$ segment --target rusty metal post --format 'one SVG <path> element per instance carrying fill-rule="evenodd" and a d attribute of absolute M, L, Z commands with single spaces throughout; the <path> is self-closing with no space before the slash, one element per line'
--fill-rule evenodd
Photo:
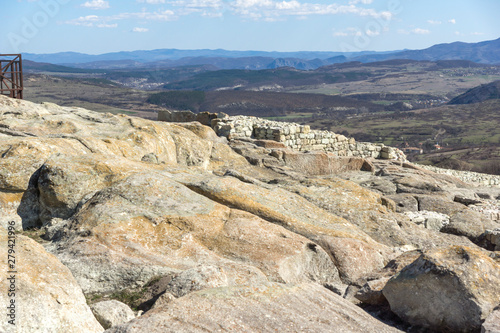
<path fill-rule="evenodd" d="M 0 94 L 8 96 L 12 98 L 23 99 L 23 92 L 24 88 L 23 83 L 22 58 L 22 54 L 0 54 Z"/>

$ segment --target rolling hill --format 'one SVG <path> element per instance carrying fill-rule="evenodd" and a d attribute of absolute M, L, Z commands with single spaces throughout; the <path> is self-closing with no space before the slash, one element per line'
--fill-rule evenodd
<path fill-rule="evenodd" d="M 456 97 L 449 102 L 449 104 L 470 104 L 482 102 L 487 100 L 496 99 L 500 99 L 500 80 L 496 81 L 473 88 L 462 94 Z"/>

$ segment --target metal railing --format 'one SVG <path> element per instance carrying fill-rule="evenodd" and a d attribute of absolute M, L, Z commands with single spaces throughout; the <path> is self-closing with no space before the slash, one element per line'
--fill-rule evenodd
<path fill-rule="evenodd" d="M 12 98 L 23 99 L 23 88 L 24 90 L 23 82 L 22 59 L 21 54 L 0 54 L 0 94 L 8 96 Z"/>

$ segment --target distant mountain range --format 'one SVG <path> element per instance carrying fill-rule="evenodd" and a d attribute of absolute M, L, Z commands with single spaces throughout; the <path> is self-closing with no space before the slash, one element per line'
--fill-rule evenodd
<path fill-rule="evenodd" d="M 495 40 L 476 43 L 469 43 L 457 42 L 446 44 L 438 44 L 423 50 L 408 50 L 387 54 L 375 54 L 358 56 L 354 59 L 361 62 L 370 62 L 395 59 L 401 59 L 424 60 L 432 61 L 441 60 L 466 60 L 478 63 L 491 64 L 500 64 L 500 38 Z"/>
<path fill-rule="evenodd" d="M 235 51 L 219 49 L 212 50 L 208 49 L 190 50 L 168 49 L 159 49 L 155 50 L 149 50 L 127 51 L 108 53 L 97 55 L 92 55 L 74 52 L 65 52 L 49 54 L 41 54 L 25 53 L 24 55 L 27 59 L 39 62 L 51 62 L 60 64 L 67 63 L 80 63 L 111 60 L 134 60 L 140 62 L 150 62 L 168 59 L 171 60 L 176 60 L 184 58 L 193 58 L 198 57 L 217 58 L 219 57 L 226 58 L 260 57 L 277 58 L 298 58 L 307 60 L 318 59 L 325 59 L 341 55 L 349 57 L 359 56 L 376 53 L 386 53 L 395 51 L 380 52 L 372 51 L 350 52 L 301 51 L 295 52 L 278 52 L 256 51 Z"/>
<path fill-rule="evenodd" d="M 147 51 L 115 52 L 98 55 L 93 55 L 71 52 L 67 52 L 51 54 L 35 54 L 27 53 L 23 55 L 25 59 L 37 62 L 48 63 L 86 69 L 129 69 L 152 68 L 168 68 L 181 66 L 204 65 L 210 65 L 222 69 L 247 69 L 251 70 L 266 69 L 273 69 L 281 67 L 291 67 L 303 70 L 309 70 L 333 64 L 355 61 L 364 63 L 397 59 L 426 60 L 430 61 L 445 60 L 465 60 L 485 64 L 500 64 L 500 39 L 475 43 L 456 42 L 447 44 L 440 44 L 421 50 L 413 50 L 378 52 L 367 51 L 350 53 L 334 52 L 274 52 L 252 51 L 202 50 L 192 50 L 162 49 Z"/>

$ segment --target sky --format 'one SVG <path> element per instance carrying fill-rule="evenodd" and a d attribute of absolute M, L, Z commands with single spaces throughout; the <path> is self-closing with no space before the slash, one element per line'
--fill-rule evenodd
<path fill-rule="evenodd" d="M 439 43 L 448 43 L 456 41 L 475 42 L 500 38 L 500 0 L 292 0 L 288 1 L 262 0 L 2 0 L 0 7 L 0 19 L 2 30 L 0 37 L 0 53 L 51 53 L 71 51 L 92 54 L 99 54 L 111 52 L 170 48 L 183 49 L 215 49 L 271 51 L 331 51 L 346 52 L 369 51 L 389 51 L 407 49 L 423 49 Z"/>

